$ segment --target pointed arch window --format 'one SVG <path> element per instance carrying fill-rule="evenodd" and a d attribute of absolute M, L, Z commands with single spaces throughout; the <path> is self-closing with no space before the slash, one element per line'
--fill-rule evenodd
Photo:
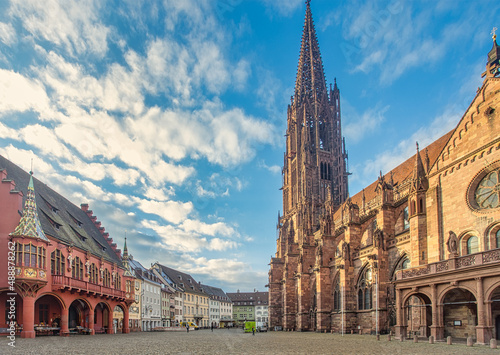
<path fill-rule="evenodd" d="M 337 279 L 334 289 L 333 300 L 334 301 L 333 304 L 334 305 L 333 309 L 338 311 L 339 310 L 341 309 L 341 293 L 339 280 Z"/>
<path fill-rule="evenodd" d="M 358 310 L 367 310 L 372 308 L 372 271 L 370 267 L 366 267 L 362 272 L 361 276 L 358 282 Z"/>
<path fill-rule="evenodd" d="M 496 233 L 496 248 L 500 248 L 500 228 Z"/>
<path fill-rule="evenodd" d="M 404 208 L 403 215 L 403 226 L 404 230 L 406 230 L 410 228 L 409 219 L 409 210 L 408 206 Z"/>

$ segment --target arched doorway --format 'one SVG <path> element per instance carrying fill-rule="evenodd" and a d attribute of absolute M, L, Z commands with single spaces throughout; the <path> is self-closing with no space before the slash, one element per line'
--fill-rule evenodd
<path fill-rule="evenodd" d="M 443 313 L 444 337 L 451 336 L 456 339 L 465 339 L 470 336 L 475 340 L 476 338 L 477 312 L 477 304 L 475 296 L 468 290 L 459 288 L 455 288 L 447 292 L 443 300 Z"/>
<path fill-rule="evenodd" d="M 99 302 L 96 306 L 94 310 L 94 330 L 96 334 L 108 333 L 108 331 L 111 325 L 109 320 L 110 310 L 108 305 L 103 302 Z"/>
<path fill-rule="evenodd" d="M 121 305 L 116 305 L 113 311 L 113 324 L 114 332 L 117 333 L 122 333 L 123 329 L 124 311 Z"/>
<path fill-rule="evenodd" d="M 492 293 L 490 297 L 491 305 L 491 310 L 492 322 L 494 326 L 493 337 L 497 339 L 500 339 L 500 287 L 499 285 Z"/>
<path fill-rule="evenodd" d="M 423 337 L 428 337 L 430 334 L 430 327 L 432 324 L 432 309 L 431 302 L 428 296 L 421 293 L 410 295 L 407 299 L 404 306 L 405 312 L 405 317 L 407 328 L 407 333 L 409 337 L 415 335 Z"/>
<path fill-rule="evenodd" d="M 37 299 L 35 303 L 35 315 L 34 320 L 35 324 L 53 327 L 61 327 L 61 317 L 63 306 L 62 301 L 57 297 L 51 294 L 44 294 Z"/>
<path fill-rule="evenodd" d="M 89 320 L 90 308 L 86 302 L 80 299 L 77 299 L 72 302 L 69 308 L 68 319 L 68 326 L 70 331 L 76 331 L 78 327 L 89 328 Z"/>

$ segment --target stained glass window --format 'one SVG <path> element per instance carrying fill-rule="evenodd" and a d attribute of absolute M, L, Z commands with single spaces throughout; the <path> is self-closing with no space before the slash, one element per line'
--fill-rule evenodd
<path fill-rule="evenodd" d="M 483 179 L 482 179 L 477 188 L 475 192 L 475 200 L 479 207 L 479 208 L 484 209 L 496 208 L 500 206 L 500 169 L 497 169 L 487 174 Z"/>

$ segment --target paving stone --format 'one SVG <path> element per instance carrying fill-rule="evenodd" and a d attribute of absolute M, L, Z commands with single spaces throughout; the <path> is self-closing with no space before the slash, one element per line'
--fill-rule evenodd
<path fill-rule="evenodd" d="M 240 329 L 218 329 L 213 332 L 206 330 L 183 332 L 160 332 L 86 336 L 86 335 L 65 337 L 50 336 L 33 339 L 16 339 L 16 348 L 12 349 L 7 344 L 9 340 L 5 337 L 0 338 L 0 354 L 42 355 L 47 354 L 56 355 L 61 354 L 70 355 L 89 354 L 103 355 L 152 354 L 222 354 L 226 355 L 247 353 L 256 354 L 350 354 L 431 354 L 435 355 L 444 354 L 498 354 L 498 351 L 487 346 L 467 347 L 465 343 L 454 344 L 452 348 L 444 342 L 439 342 L 431 345 L 426 342 L 413 343 L 409 341 L 403 342 L 378 342 L 375 335 L 345 335 L 325 333 L 303 332 L 276 332 L 258 333 L 254 336 L 245 333 Z"/>

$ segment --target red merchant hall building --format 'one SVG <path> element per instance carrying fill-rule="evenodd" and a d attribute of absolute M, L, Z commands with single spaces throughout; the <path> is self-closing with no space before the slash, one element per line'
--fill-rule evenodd
<path fill-rule="evenodd" d="M 0 155 L 0 252 L 0 329 L 5 330 L 15 326 L 22 338 L 33 338 L 38 334 L 55 334 L 66 335 L 72 333 L 114 333 L 113 312 L 117 306 L 124 313 L 122 332 L 129 333 L 129 305 L 134 302 L 133 284 L 135 279 L 126 269 L 127 258 L 122 259 L 121 252 L 97 219 L 84 203 L 80 208 L 5 158 Z M 9 281 L 8 268 L 15 273 L 15 282 Z M 10 301 L 15 296 L 15 305 Z"/>

